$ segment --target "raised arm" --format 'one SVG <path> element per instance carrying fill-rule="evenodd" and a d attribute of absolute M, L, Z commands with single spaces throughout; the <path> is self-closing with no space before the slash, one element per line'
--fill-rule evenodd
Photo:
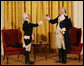
<path fill-rule="evenodd" d="M 35 24 L 33 23 L 31 23 L 33 27 L 37 27 L 41 25 L 42 24 L 44 23 L 41 21 L 40 22 Z"/>
<path fill-rule="evenodd" d="M 45 20 L 45 19 L 44 17 L 41 21 L 35 24 L 32 23 L 33 28 L 34 27 L 37 27 L 41 25 L 41 23 L 42 25 Z"/>
<path fill-rule="evenodd" d="M 58 23 L 58 17 L 52 20 L 53 19 L 50 19 L 48 15 L 46 15 L 46 19 L 52 24 Z"/>

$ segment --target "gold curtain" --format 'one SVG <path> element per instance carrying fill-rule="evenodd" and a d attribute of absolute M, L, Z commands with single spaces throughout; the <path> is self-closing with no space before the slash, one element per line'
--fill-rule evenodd
<path fill-rule="evenodd" d="M 64 7 L 65 7 L 68 17 L 71 18 L 72 21 L 72 1 L 4 1 L 4 17 L 5 15 L 4 20 L 4 28 L 7 29 L 20 29 L 22 32 L 23 35 L 22 26 L 23 20 L 23 16 L 24 12 L 28 12 L 26 13 L 30 14 L 31 18 L 31 22 L 36 23 L 40 22 L 42 19 L 43 18 L 44 18 L 46 14 L 49 14 L 50 18 L 54 19 L 55 18 L 58 16 L 58 12 L 59 8 Z M 34 43 L 38 43 L 41 39 L 49 43 L 51 48 L 54 49 L 55 49 L 55 38 L 56 24 L 53 25 L 51 24 L 46 20 L 42 25 L 36 28 L 35 27 L 33 32 L 34 38 Z"/>

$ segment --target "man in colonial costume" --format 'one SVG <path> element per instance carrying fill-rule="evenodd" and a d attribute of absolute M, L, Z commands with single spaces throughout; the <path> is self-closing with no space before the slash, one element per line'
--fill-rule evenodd
<path fill-rule="evenodd" d="M 39 22 L 40 23 L 34 24 L 30 22 L 30 18 L 29 14 L 25 13 L 24 12 L 24 16 L 23 29 L 24 33 L 23 42 L 23 46 L 25 49 L 25 63 L 28 64 L 33 64 L 35 62 L 30 61 L 29 56 L 29 55 L 31 48 L 32 37 L 33 27 L 37 27 L 42 24 L 45 19 L 41 19 L 43 20 Z"/>
<path fill-rule="evenodd" d="M 69 29 L 73 28 L 72 27 L 71 20 L 67 18 L 69 17 L 66 15 L 65 7 L 64 9 L 63 7 L 59 9 L 59 16 L 56 18 L 52 20 L 53 19 L 50 19 L 48 15 L 46 15 L 46 19 L 52 24 L 53 24 L 57 23 L 56 30 L 56 36 L 55 34 L 56 38 L 56 43 L 55 44 L 56 46 L 59 50 L 59 60 L 55 61 L 58 62 L 66 63 L 66 59 L 67 51 L 68 50 L 71 48 L 69 37 Z"/>

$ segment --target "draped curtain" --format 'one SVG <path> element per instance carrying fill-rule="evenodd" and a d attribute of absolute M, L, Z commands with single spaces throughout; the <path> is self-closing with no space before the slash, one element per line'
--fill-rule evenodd
<path fill-rule="evenodd" d="M 72 21 L 72 1 L 4 1 L 4 29 L 17 29 L 21 30 L 22 34 L 23 34 L 22 28 L 23 20 L 23 16 L 24 12 L 26 12 L 31 16 L 31 20 L 29 20 L 33 23 L 37 23 L 41 21 L 45 16 L 47 13 L 50 17 L 50 18 L 54 19 L 55 18 L 58 16 L 58 12 L 59 8 L 64 7 L 65 7 L 68 17 L 71 18 Z M 42 40 L 49 43 L 50 47 L 50 48 L 55 49 L 55 38 L 56 24 L 53 25 L 51 24 L 46 20 L 42 25 L 36 28 L 35 27 L 33 31 L 34 39 L 33 43 L 38 43 L 40 39 L 41 40 Z"/>

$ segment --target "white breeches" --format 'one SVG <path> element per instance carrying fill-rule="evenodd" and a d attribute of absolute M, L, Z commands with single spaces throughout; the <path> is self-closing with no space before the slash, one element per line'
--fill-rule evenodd
<path fill-rule="evenodd" d="M 27 39 L 30 37 L 28 36 L 24 36 L 23 41 L 23 48 L 27 49 L 26 50 L 26 51 L 30 51 L 31 49 L 31 43 L 27 45 L 26 45 L 24 41 L 24 38 Z"/>
<path fill-rule="evenodd" d="M 60 48 L 67 49 L 65 47 L 64 36 L 61 34 L 56 34 L 56 47 L 60 49 Z"/>

